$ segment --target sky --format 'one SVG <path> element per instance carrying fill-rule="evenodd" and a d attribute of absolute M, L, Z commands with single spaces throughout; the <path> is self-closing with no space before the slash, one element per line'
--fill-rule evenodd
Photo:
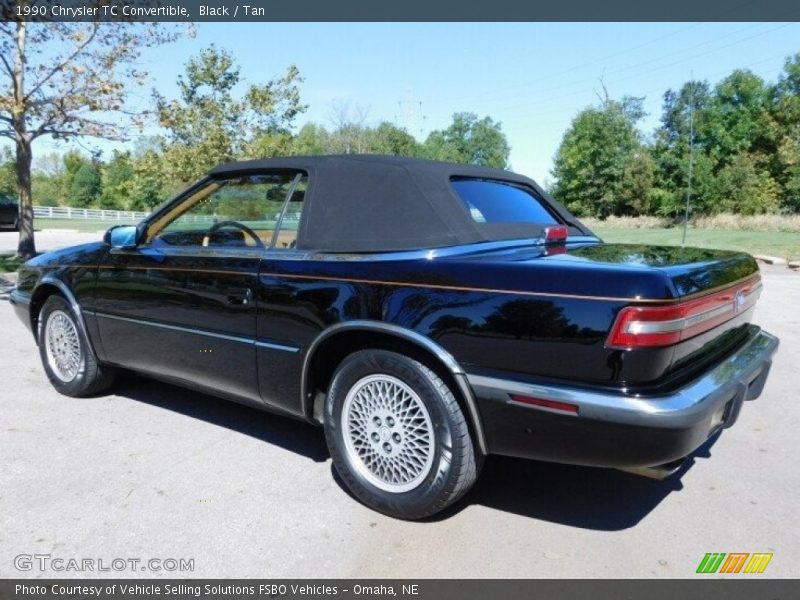
<path fill-rule="evenodd" d="M 200 23 L 195 36 L 144 53 L 141 65 L 152 73 L 147 88 L 131 92 L 132 105 L 147 106 L 152 87 L 168 98 L 177 97 L 176 79 L 189 58 L 211 43 L 230 51 L 239 63 L 245 83 L 263 82 L 284 72 L 288 64 L 295 64 L 304 78 L 300 95 L 309 108 L 296 122 L 298 127 L 309 121 L 330 125 L 334 106 L 350 106 L 353 114 L 360 109 L 369 125 L 386 120 L 405 127 L 421 141 L 432 130 L 447 127 L 454 112 L 472 112 L 499 121 L 511 147 L 510 167 L 545 184 L 551 178 L 552 161 L 566 128 L 581 109 L 597 103 L 602 82 L 612 99 L 627 95 L 643 97 L 647 116 L 640 125 L 643 132 L 650 135 L 659 122 L 664 92 L 694 78 L 715 83 L 737 68 L 748 68 L 768 81 L 777 79 L 786 57 L 800 51 L 800 23 L 507 23 L 293 23 Z M 65 149 L 64 143 L 42 141 L 34 153 Z M 108 143 L 87 144 L 107 151 L 114 146 Z"/>

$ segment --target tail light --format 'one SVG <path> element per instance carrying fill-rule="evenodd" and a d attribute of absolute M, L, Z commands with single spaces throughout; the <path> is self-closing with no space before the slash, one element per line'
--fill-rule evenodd
<path fill-rule="evenodd" d="M 756 302 L 761 290 L 760 278 L 755 278 L 741 284 L 695 299 L 668 306 L 633 306 L 623 308 L 617 316 L 608 338 L 607 346 L 614 348 L 637 348 L 669 346 L 703 333 L 731 319 L 752 307 Z"/>
<path fill-rule="evenodd" d="M 568 227 L 559 225 L 560 226 L 551 226 L 544 229 L 544 233 L 545 243 L 562 243 L 567 240 L 569 233 Z"/>

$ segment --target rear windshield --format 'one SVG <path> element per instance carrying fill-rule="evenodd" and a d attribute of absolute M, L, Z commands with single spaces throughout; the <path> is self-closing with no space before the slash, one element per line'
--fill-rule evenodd
<path fill-rule="evenodd" d="M 559 222 L 546 206 L 543 200 L 537 197 L 533 191 L 517 185 L 497 180 L 467 179 L 452 179 L 452 186 L 469 211 L 473 219 L 479 223 L 514 223 L 555 224 Z"/>

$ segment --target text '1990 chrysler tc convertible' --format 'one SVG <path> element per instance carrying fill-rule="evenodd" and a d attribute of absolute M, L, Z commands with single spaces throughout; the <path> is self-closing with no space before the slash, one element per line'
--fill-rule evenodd
<path fill-rule="evenodd" d="M 747 254 L 691 248 L 606 244 L 528 178 L 502 170 L 392 157 L 348 155 L 261 160 L 222 165 L 135 226 L 114 226 L 101 241 L 41 255 L 23 265 L 10 301 L 35 336 L 46 374 L 58 391 L 71 397 L 95 394 L 110 387 L 116 369 L 127 369 L 323 426 L 335 468 L 352 493 L 369 507 L 396 517 L 415 520 L 437 513 L 460 498 L 473 484 L 487 454 L 629 470 L 663 478 L 715 433 L 734 424 L 744 402 L 760 396 L 779 340 L 750 323 L 761 286 L 757 263 Z"/>

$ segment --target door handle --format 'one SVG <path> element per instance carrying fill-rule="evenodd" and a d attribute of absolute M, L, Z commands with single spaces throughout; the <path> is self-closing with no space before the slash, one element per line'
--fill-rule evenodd
<path fill-rule="evenodd" d="M 252 290 L 249 288 L 230 288 L 227 292 L 227 303 L 231 305 L 240 306 L 245 306 L 250 304 L 252 297 Z"/>

